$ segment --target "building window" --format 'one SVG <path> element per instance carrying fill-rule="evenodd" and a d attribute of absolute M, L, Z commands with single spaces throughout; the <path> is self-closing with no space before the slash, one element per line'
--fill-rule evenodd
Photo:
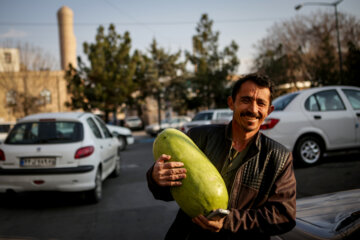
<path fill-rule="evenodd" d="M 9 64 L 12 63 L 12 57 L 10 52 L 5 52 L 4 55 L 5 63 Z"/>
<path fill-rule="evenodd" d="M 51 92 L 49 90 L 45 89 L 41 91 L 40 94 L 42 101 L 43 104 L 50 104 L 51 102 Z"/>
<path fill-rule="evenodd" d="M 6 95 L 6 104 L 8 105 L 12 105 L 16 104 L 16 92 L 15 90 L 11 90 L 7 92 Z"/>

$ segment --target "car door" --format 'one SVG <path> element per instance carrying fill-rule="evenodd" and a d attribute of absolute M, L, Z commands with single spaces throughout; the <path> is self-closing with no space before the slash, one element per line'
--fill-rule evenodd
<path fill-rule="evenodd" d="M 350 111 L 345 107 L 344 103 L 336 89 L 330 89 L 317 92 L 308 97 L 305 102 L 305 114 L 313 126 L 321 131 L 326 137 L 328 141 L 327 149 L 332 149 L 348 147 L 354 145 L 356 138 L 355 131 L 354 118 Z"/>
<path fill-rule="evenodd" d="M 117 151 L 116 146 L 113 141 L 113 137 L 103 121 L 99 118 L 95 116 L 96 121 L 99 126 L 104 137 L 103 142 L 104 157 L 103 160 L 103 171 L 105 176 L 106 176 L 111 173 L 111 172 L 114 168 L 117 155 Z"/>
<path fill-rule="evenodd" d="M 353 115 L 355 120 L 354 126 L 355 124 L 356 141 L 356 145 L 359 146 L 360 144 L 360 90 L 352 89 L 342 89 L 342 92 L 345 94 L 346 98 L 349 102 L 353 111 Z"/>
<path fill-rule="evenodd" d="M 92 117 L 88 117 L 86 120 L 91 130 L 95 137 L 96 146 L 95 147 L 99 152 L 100 157 L 99 162 L 101 162 L 104 167 L 104 163 L 107 157 L 107 153 L 105 148 L 107 141 L 104 135 L 100 129 L 100 127 L 96 123 L 94 118 Z"/>

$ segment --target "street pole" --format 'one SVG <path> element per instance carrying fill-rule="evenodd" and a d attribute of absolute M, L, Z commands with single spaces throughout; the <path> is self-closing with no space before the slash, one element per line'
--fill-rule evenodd
<path fill-rule="evenodd" d="M 335 12 L 336 24 L 337 39 L 338 51 L 339 58 L 340 76 L 340 80 L 339 84 L 341 85 L 343 80 L 343 76 L 342 57 L 341 49 L 340 36 L 338 24 L 338 17 L 337 6 L 342 0 L 334 3 Z"/>
<path fill-rule="evenodd" d="M 333 6 L 335 10 L 335 24 L 337 39 L 338 54 L 339 62 L 340 77 L 339 84 L 341 85 L 343 82 L 343 69 L 342 54 L 341 49 L 340 36 L 338 22 L 338 18 L 337 5 L 338 5 L 344 0 L 339 0 L 337 1 L 332 3 L 316 2 L 306 2 L 295 6 L 295 10 L 299 10 L 300 9 L 304 6 L 308 5 L 327 6 Z"/>

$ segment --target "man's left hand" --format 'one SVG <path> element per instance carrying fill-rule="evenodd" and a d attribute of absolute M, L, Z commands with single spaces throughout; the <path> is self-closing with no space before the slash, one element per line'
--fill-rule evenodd
<path fill-rule="evenodd" d="M 200 215 L 192 219 L 193 222 L 198 225 L 204 229 L 214 232 L 219 232 L 222 228 L 225 217 L 217 220 L 210 220 L 204 216 L 202 215 Z"/>

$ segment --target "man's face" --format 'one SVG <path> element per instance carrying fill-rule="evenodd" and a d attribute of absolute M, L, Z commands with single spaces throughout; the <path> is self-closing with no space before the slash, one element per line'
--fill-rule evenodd
<path fill-rule="evenodd" d="M 235 124 L 246 132 L 257 132 L 266 117 L 273 111 L 274 107 L 270 103 L 270 90 L 265 87 L 261 87 L 257 85 L 251 81 L 247 81 L 242 84 L 237 94 L 235 101 L 229 96 L 228 101 L 229 108 L 233 110 L 233 121 L 235 121 Z"/>

